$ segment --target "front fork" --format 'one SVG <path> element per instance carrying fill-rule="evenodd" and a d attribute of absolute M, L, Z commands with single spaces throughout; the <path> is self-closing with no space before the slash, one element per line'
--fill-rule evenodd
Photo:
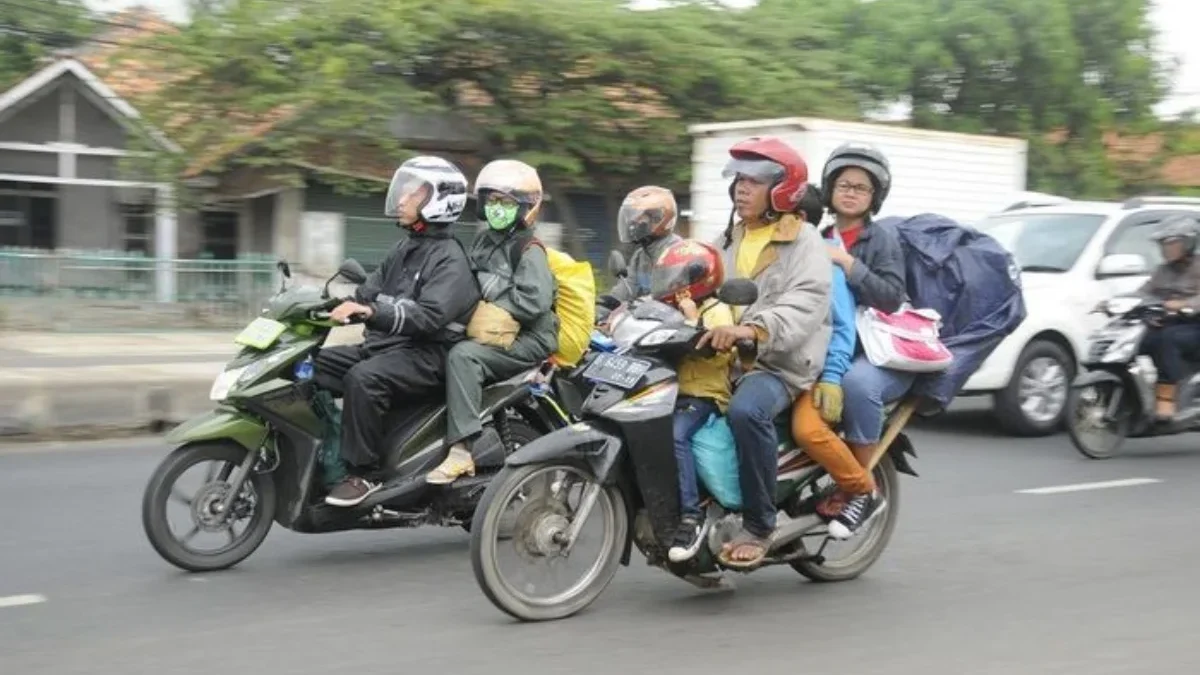
<path fill-rule="evenodd" d="M 260 463 L 267 464 L 267 468 L 257 470 L 262 473 L 267 473 L 277 468 L 280 459 L 274 443 L 274 432 L 268 425 L 268 432 L 264 438 L 261 446 L 253 451 L 248 451 L 244 460 L 240 463 L 230 481 L 230 487 L 219 506 L 222 517 L 228 517 L 235 502 L 251 472 L 256 470 Z"/>

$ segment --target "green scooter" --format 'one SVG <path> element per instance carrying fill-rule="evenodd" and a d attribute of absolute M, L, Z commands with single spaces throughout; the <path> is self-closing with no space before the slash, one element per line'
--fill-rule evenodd
<path fill-rule="evenodd" d="M 215 380 L 209 393 L 215 408 L 174 428 L 165 438 L 175 449 L 157 466 L 145 490 L 142 511 L 144 529 L 153 548 L 169 563 L 191 572 L 215 571 L 239 564 L 258 548 L 275 522 L 293 531 L 309 533 L 435 525 L 470 528 L 470 521 L 483 491 L 511 452 L 570 421 L 555 397 L 559 383 L 543 368 L 486 387 L 483 408 L 484 434 L 474 445 L 476 474 L 442 487 L 427 484 L 424 476 L 444 459 L 445 403 L 439 400 L 397 402 L 385 420 L 384 486 L 356 508 L 330 507 L 323 502 L 329 488 L 345 476 L 339 454 L 340 416 L 334 393 L 317 386 L 312 378 L 314 359 L 335 325 L 328 313 L 343 300 L 330 294 L 329 284 L 337 279 L 360 285 L 368 276 L 360 263 L 350 258 L 322 287 L 291 284 L 290 268 L 284 260 L 277 265 L 283 277 L 279 291 L 233 341 L 242 348 Z M 183 489 L 180 478 L 198 465 L 208 465 L 198 490 Z M 169 523 L 168 506 L 188 514 L 180 534 Z M 213 547 L 200 547 L 200 539 L 213 540 Z"/>

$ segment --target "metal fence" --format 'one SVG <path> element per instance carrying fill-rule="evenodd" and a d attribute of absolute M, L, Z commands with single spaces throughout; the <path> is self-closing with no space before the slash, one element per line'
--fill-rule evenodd
<path fill-rule="evenodd" d="M 4 312 L 11 328 L 26 306 L 37 306 L 40 314 L 53 314 L 52 323 L 86 324 L 96 328 L 110 328 L 112 323 L 134 324 L 138 327 L 169 327 L 184 328 L 237 326 L 258 314 L 265 300 L 279 287 L 275 259 L 268 255 L 243 256 L 235 260 L 181 259 L 169 261 L 160 270 L 159 261 L 136 253 L 117 251 L 83 251 L 0 248 L 0 303 L 14 311 Z M 158 284 L 165 269 L 174 289 L 174 302 L 161 303 Z M 47 322 L 26 317 L 26 323 L 38 324 Z"/>

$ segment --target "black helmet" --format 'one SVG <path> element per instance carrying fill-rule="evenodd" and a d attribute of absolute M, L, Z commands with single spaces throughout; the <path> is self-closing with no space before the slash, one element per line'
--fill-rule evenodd
<path fill-rule="evenodd" d="M 833 183 L 839 173 L 846 168 L 858 168 L 864 170 L 872 179 L 874 190 L 870 208 L 873 215 L 878 213 L 890 190 L 892 180 L 889 163 L 885 155 L 873 145 L 862 143 L 846 143 L 835 149 L 826 161 L 822 173 L 822 184 L 824 188 L 824 203 L 827 208 L 832 208 Z"/>
<path fill-rule="evenodd" d="M 1194 253 L 1197 243 L 1197 238 L 1200 233 L 1200 224 L 1192 217 L 1181 215 L 1167 217 L 1162 223 L 1160 227 L 1154 234 L 1152 238 L 1161 244 L 1174 239 L 1184 239 L 1185 247 L 1189 254 Z"/>

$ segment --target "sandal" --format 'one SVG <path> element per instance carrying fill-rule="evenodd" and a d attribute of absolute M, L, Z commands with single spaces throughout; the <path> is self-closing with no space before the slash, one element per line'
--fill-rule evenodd
<path fill-rule="evenodd" d="M 765 538 L 756 536 L 747 532 L 743 531 L 725 545 L 718 556 L 718 560 L 722 566 L 740 570 L 749 570 L 760 565 L 769 551 L 769 541 Z M 735 556 L 736 552 L 752 549 L 757 552 L 751 557 Z"/>

